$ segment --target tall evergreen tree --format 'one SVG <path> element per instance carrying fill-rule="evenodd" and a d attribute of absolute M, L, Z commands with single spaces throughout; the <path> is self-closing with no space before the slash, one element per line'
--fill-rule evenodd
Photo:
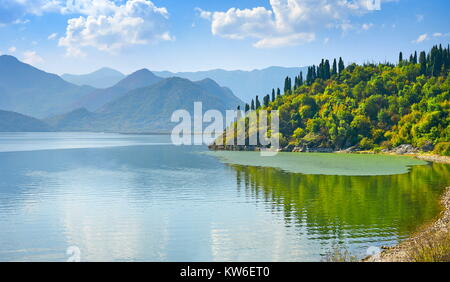
<path fill-rule="evenodd" d="M 252 111 L 255 110 L 255 104 L 254 99 L 252 99 L 251 104 L 251 109 Z"/>
<path fill-rule="evenodd" d="M 421 51 L 419 56 L 420 72 L 421 75 L 427 75 L 427 60 L 425 51 Z"/>
<path fill-rule="evenodd" d="M 265 97 L 264 95 L 263 102 L 263 103 L 265 107 L 269 106 L 270 102 L 270 95 L 266 95 Z"/>
<path fill-rule="evenodd" d="M 341 75 L 344 70 L 345 68 L 344 62 L 340 56 L 338 66 L 339 75 L 340 73 Z"/>
<path fill-rule="evenodd" d="M 280 97 L 281 96 L 281 92 L 280 88 L 277 88 L 277 97 Z"/>
<path fill-rule="evenodd" d="M 291 78 L 290 77 L 286 77 L 285 81 L 284 92 L 284 93 L 288 93 L 291 92 L 292 88 Z"/>
<path fill-rule="evenodd" d="M 403 60 L 403 54 L 401 51 L 399 54 L 399 64 L 402 64 Z"/>
<path fill-rule="evenodd" d="M 332 76 L 337 75 L 337 64 L 336 57 L 333 62 L 331 74 Z"/>
<path fill-rule="evenodd" d="M 245 112 L 248 112 L 250 109 L 250 107 L 248 103 L 246 103 L 245 106 Z"/>
<path fill-rule="evenodd" d="M 275 89 L 272 89 L 272 101 L 273 103 L 276 99 L 275 93 Z"/>
<path fill-rule="evenodd" d="M 323 68 L 324 68 L 323 71 L 323 79 L 327 79 L 326 80 L 331 78 L 330 69 L 330 65 L 329 60 L 325 60 L 325 62 Z"/>
<path fill-rule="evenodd" d="M 258 109 L 261 107 L 261 104 L 259 100 L 259 96 L 256 96 L 255 104 L 257 105 L 255 105 L 257 110 Z"/>

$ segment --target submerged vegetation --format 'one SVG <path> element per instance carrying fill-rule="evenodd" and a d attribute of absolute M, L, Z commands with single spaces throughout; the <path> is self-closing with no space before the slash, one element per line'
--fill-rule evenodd
<path fill-rule="evenodd" d="M 280 115 L 280 142 L 283 147 L 316 148 L 324 148 L 339 150 L 353 147 L 360 150 L 379 150 L 390 149 L 403 144 L 410 144 L 424 151 L 431 151 L 443 155 L 450 155 L 450 80 L 449 76 L 450 66 L 450 47 L 434 46 L 429 53 L 413 53 L 408 60 L 402 59 L 404 54 L 400 53 L 399 62 L 395 65 L 388 63 L 358 65 L 353 63 L 345 67 L 342 59 L 334 60 L 332 64 L 327 60 L 322 60 L 319 66 L 309 67 L 305 80 L 302 73 L 294 79 L 294 86 L 290 77 L 286 77 L 284 93 L 274 89 L 271 95 L 266 95 L 261 103 L 258 96 L 250 104 L 245 106 L 245 111 L 278 110 Z M 247 116 L 246 125 L 246 139 L 257 131 L 254 124 L 249 124 Z"/>

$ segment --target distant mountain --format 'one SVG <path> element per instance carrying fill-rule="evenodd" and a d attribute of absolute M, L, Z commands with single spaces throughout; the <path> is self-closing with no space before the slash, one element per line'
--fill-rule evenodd
<path fill-rule="evenodd" d="M 78 99 L 90 92 L 94 91 L 94 88 L 86 86 L 81 87 L 67 82 L 58 76 L 54 74 L 47 73 L 27 64 L 21 62 L 12 56 L 4 55 L 0 57 L 0 108 L 6 110 L 12 111 L 40 118 L 60 113 L 68 110 L 67 106 L 73 103 Z"/>
<path fill-rule="evenodd" d="M 37 119 L 13 112 L 0 110 L 0 132 L 46 132 L 52 129 L 45 123 Z"/>
<path fill-rule="evenodd" d="M 306 76 L 307 67 L 301 68 L 270 67 L 265 69 L 249 71 L 240 71 L 242 70 L 230 71 L 218 69 L 207 71 L 174 73 L 165 71 L 161 72 L 153 72 L 157 75 L 163 77 L 171 77 L 175 76 L 185 78 L 194 81 L 208 78 L 212 79 L 221 85 L 229 87 L 235 95 L 244 101 L 248 102 L 257 95 L 262 96 L 268 94 L 270 94 L 273 87 L 278 87 L 283 90 L 284 85 L 282 84 L 286 76 L 292 77 L 299 75 L 300 71 L 303 71 L 304 76 Z"/>
<path fill-rule="evenodd" d="M 64 74 L 61 77 L 68 82 L 81 86 L 86 85 L 91 86 L 97 88 L 107 88 L 113 86 L 126 76 L 120 72 L 110 68 L 103 68 L 91 73 L 82 75 Z"/>
<path fill-rule="evenodd" d="M 228 109 L 236 109 L 237 105 L 242 105 L 242 101 L 239 99 L 227 88 L 222 87 L 212 80 L 208 79 L 196 82 L 181 78 L 174 77 L 163 80 L 152 86 L 133 90 L 122 97 L 106 105 L 94 113 L 90 112 L 85 109 L 79 109 L 64 115 L 54 117 L 46 121 L 60 130 L 71 131 L 83 130 L 98 131 L 141 132 L 167 132 L 171 130 L 175 124 L 170 122 L 171 115 L 175 110 L 184 109 L 193 113 L 194 102 L 201 101 L 203 104 L 203 111 L 214 109 L 224 112 Z"/>
<path fill-rule="evenodd" d="M 104 105 L 121 97 L 131 90 L 150 86 L 164 79 L 155 75 L 147 69 L 142 69 L 131 74 L 123 79 L 113 86 L 105 89 L 98 89 L 81 98 L 72 105 L 72 109 L 80 108 L 84 108 L 90 111 L 95 111 Z"/>

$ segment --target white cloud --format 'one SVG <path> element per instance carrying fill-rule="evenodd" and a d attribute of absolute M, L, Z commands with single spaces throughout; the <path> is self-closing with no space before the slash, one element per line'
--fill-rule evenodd
<path fill-rule="evenodd" d="M 213 35 L 234 39 L 254 38 L 258 40 L 254 45 L 256 47 L 268 47 L 281 46 L 311 42 L 315 35 L 314 31 L 318 28 L 324 28 L 337 27 L 345 31 L 354 27 L 348 19 L 353 16 L 362 15 L 371 12 L 368 0 L 355 0 L 353 1 L 343 0 L 270 0 L 271 10 L 264 7 L 257 7 L 250 9 L 244 9 L 232 8 L 225 12 L 217 11 L 205 11 L 199 8 L 195 8 L 201 18 L 211 20 L 211 30 Z M 277 42 L 272 44 L 265 43 L 273 39 Z M 291 38 L 293 42 L 286 40 Z M 383 2 L 389 2 L 389 0 Z"/>
<path fill-rule="evenodd" d="M 47 13 L 58 13 L 68 15 L 75 14 L 79 17 L 69 19 L 65 34 L 59 40 L 59 46 L 65 47 L 68 55 L 84 55 L 83 48 L 92 47 L 102 51 L 113 53 L 118 51 L 125 46 L 154 43 L 160 41 L 174 40 L 168 29 L 168 22 L 169 14 L 166 8 L 156 6 L 149 0 L 131 0 L 125 1 L 109 0 L 0 0 L 0 25 L 12 23 L 25 23 L 29 21 L 20 19 L 27 14 L 40 15 Z M 50 40 L 55 39 L 57 35 L 52 34 L 47 38 Z"/>
<path fill-rule="evenodd" d="M 428 34 L 425 33 L 425 34 L 420 35 L 417 39 L 412 42 L 419 43 L 423 42 L 428 39 Z"/>
<path fill-rule="evenodd" d="M 31 65 L 36 65 L 40 64 L 44 62 L 44 59 L 37 54 L 36 51 L 27 51 L 23 53 L 23 57 L 22 60 L 26 63 L 30 64 Z"/>
<path fill-rule="evenodd" d="M 446 33 L 436 32 L 429 36 L 426 32 L 425 34 L 421 34 L 416 40 L 413 40 L 413 43 L 421 43 L 427 40 L 429 40 L 433 38 L 447 37 L 450 36 L 450 33 Z"/>
<path fill-rule="evenodd" d="M 58 34 L 59 33 L 53 33 L 48 36 L 48 40 L 53 40 L 57 38 Z"/>
<path fill-rule="evenodd" d="M 17 48 L 15 46 L 11 46 L 8 50 L 8 54 L 9 52 L 11 54 L 16 52 Z"/>
<path fill-rule="evenodd" d="M 198 16 L 204 19 L 209 20 L 211 19 L 213 13 L 208 11 L 206 11 L 202 9 L 197 7 L 197 8 L 193 9 L 198 13 Z"/>
<path fill-rule="evenodd" d="M 59 39 L 59 46 L 65 47 L 68 55 L 76 56 L 80 56 L 84 55 L 83 49 L 87 47 L 92 47 L 105 52 L 115 53 L 126 46 L 135 45 L 149 44 L 161 41 L 175 40 L 168 31 L 167 24 L 169 14 L 166 8 L 161 8 L 154 5 L 151 1 L 145 0 L 130 0 L 122 5 L 117 5 L 111 1 L 104 0 L 88 1 L 76 1 L 79 5 L 67 6 L 64 12 L 79 11 L 87 15 L 70 19 L 67 26 L 65 36 Z"/>
<path fill-rule="evenodd" d="M 439 32 L 437 32 L 433 34 L 433 37 L 446 37 L 450 36 L 450 33 L 444 33 L 446 34 Z"/>

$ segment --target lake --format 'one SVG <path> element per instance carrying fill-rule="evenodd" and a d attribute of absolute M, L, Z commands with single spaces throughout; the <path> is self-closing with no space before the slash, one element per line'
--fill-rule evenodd
<path fill-rule="evenodd" d="M 172 146 L 168 136 L 128 135 L 83 133 L 0 133 L 0 261 L 67 261 L 66 249 L 73 246 L 79 248 L 82 261 L 320 261 L 335 246 L 345 248 L 360 258 L 364 257 L 368 248 L 374 246 L 392 245 L 407 237 L 421 225 L 433 219 L 439 212 L 438 199 L 445 187 L 450 185 L 450 165 L 430 164 L 410 158 L 369 155 L 308 154 L 297 153 L 281 154 L 273 158 L 262 158 L 256 152 L 208 152 L 205 146 Z"/>

